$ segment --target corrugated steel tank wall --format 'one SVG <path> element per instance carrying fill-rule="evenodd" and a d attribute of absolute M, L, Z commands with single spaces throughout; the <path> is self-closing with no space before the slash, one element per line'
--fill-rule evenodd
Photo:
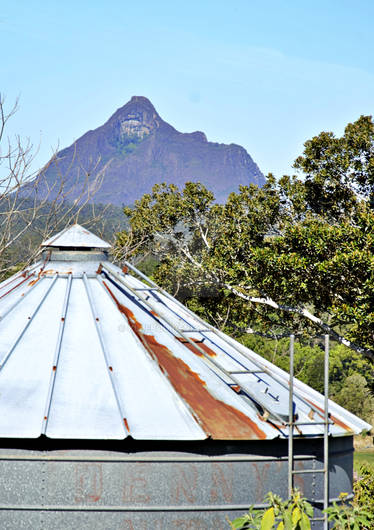
<path fill-rule="evenodd" d="M 45 439 L 41 441 L 3 440 L 0 452 L 0 525 L 1 529 L 44 529 L 167 530 L 171 529 L 218 530 L 229 528 L 226 516 L 232 519 L 244 513 L 250 504 L 262 505 L 265 494 L 270 490 L 286 499 L 287 493 L 287 440 L 271 440 L 255 442 L 136 442 L 129 440 L 122 442 L 62 442 Z M 330 438 L 329 474 L 330 478 L 330 499 L 336 499 L 341 492 L 352 494 L 353 455 L 353 437 Z M 321 469 L 323 465 L 323 439 L 295 439 L 295 469 Z M 315 506 L 315 515 L 319 517 L 323 496 L 323 473 L 308 473 L 296 475 L 295 484 Z M 322 529 L 322 522 L 314 522 L 312 528 Z"/>

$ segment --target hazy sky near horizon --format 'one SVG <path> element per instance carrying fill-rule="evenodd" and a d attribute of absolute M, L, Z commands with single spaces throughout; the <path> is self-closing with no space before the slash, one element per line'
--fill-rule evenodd
<path fill-rule="evenodd" d="M 42 165 L 49 159 L 53 149 L 66 147 L 88 130 L 98 127 L 134 95 L 142 95 L 150 99 L 163 119 L 182 132 L 205 131 L 209 141 L 239 144 L 246 148 L 264 173 L 273 172 L 278 176 L 292 172 L 291 164 L 302 151 L 304 141 L 323 130 L 330 130 L 340 135 L 348 122 L 356 120 L 360 114 L 374 114 L 374 53 L 373 38 L 374 2 L 370 0 L 316 0 L 312 2 L 292 0 L 171 1 L 85 0 L 46 1 L 38 0 L 3 0 L 0 4 L 0 89 L 9 107 L 20 95 L 20 109 L 10 123 L 8 133 L 29 137 L 35 145 L 40 145 L 35 164 Z"/>

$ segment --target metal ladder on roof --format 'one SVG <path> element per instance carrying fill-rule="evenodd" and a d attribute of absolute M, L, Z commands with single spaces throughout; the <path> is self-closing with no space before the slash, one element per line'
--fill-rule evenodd
<path fill-rule="evenodd" d="M 266 405 L 258 400 L 258 395 L 253 395 L 252 389 L 237 380 L 236 375 L 243 374 L 258 374 L 263 373 L 269 375 L 281 386 L 288 392 L 289 386 L 287 382 L 269 370 L 266 366 L 249 355 L 246 348 L 212 326 L 204 321 L 185 306 L 160 287 L 132 265 L 126 261 L 126 268 L 123 272 L 127 275 L 128 269 L 132 270 L 135 274 L 147 282 L 152 287 L 144 289 L 144 288 L 131 287 L 118 272 L 113 270 L 108 264 L 103 263 L 100 269 L 117 279 L 121 283 L 149 309 L 158 311 L 149 301 L 150 293 L 144 299 L 143 294 L 147 291 L 160 293 L 179 307 L 201 325 L 203 329 L 190 329 L 189 332 L 197 332 L 208 331 L 213 333 L 217 337 L 225 342 L 228 346 L 233 347 L 237 350 L 248 360 L 255 365 L 256 370 L 250 370 L 243 365 L 243 370 L 230 372 L 225 369 L 216 361 L 207 355 L 207 353 L 183 331 L 179 329 L 165 316 L 161 317 L 177 335 L 183 338 L 183 342 L 189 343 L 198 350 L 201 355 L 222 374 L 232 382 L 228 383 L 232 390 L 238 393 L 242 390 L 244 394 L 243 399 L 246 395 L 251 399 L 259 404 L 263 409 L 263 413 L 265 418 L 272 416 L 283 426 L 287 425 L 288 416 L 281 417 L 274 411 L 269 411 Z M 312 404 L 299 395 L 297 398 L 310 408 L 315 413 L 320 415 L 320 410 Z M 229 355 L 224 349 L 220 347 L 223 352 Z M 162 303 L 166 303 L 159 299 Z M 175 312 L 170 308 L 168 309 Z"/>
<path fill-rule="evenodd" d="M 126 284 L 124 285 L 135 295 L 142 299 L 137 293 L 138 289 L 141 292 L 147 291 L 159 293 L 178 306 L 186 313 L 201 324 L 202 329 L 193 329 L 188 331 L 193 332 L 211 332 L 217 337 L 225 342 L 228 346 L 233 347 L 237 350 L 248 360 L 257 367 L 252 373 L 264 373 L 269 375 L 281 386 L 288 392 L 289 388 L 288 382 L 286 382 L 279 376 L 273 372 L 270 373 L 266 366 L 249 355 L 246 348 L 229 337 L 206 322 L 163 289 L 145 275 L 129 262 L 125 262 L 125 267 L 123 271 L 126 274 L 130 269 L 132 271 L 143 280 L 147 282 L 150 286 L 149 288 L 138 288 L 133 289 Z M 316 415 L 322 415 L 319 409 L 299 395 L 297 398 L 310 408 Z M 113 272 L 103 263 L 102 268 L 110 273 L 122 282 L 123 281 L 118 274 Z M 194 344 L 203 356 L 207 357 L 205 352 L 194 343 L 189 337 L 185 337 L 186 342 Z M 286 425 L 287 420 L 283 418 L 276 418 L 282 425 Z M 230 375 L 232 380 L 235 377 L 235 373 L 230 374 L 228 373 L 225 375 Z M 240 387 L 244 386 L 239 383 L 236 384 Z M 226 372 L 222 367 L 221 371 Z M 181 334 L 179 329 L 177 334 Z M 225 350 L 221 349 L 226 353 Z"/>
<path fill-rule="evenodd" d="M 202 355 L 208 362 L 212 366 L 217 370 L 217 374 L 238 394 L 242 391 L 243 393 L 241 397 L 247 396 L 259 405 L 263 410 L 264 416 L 273 416 L 281 425 L 285 425 L 285 419 L 278 415 L 274 410 L 270 411 L 265 403 L 258 399 L 258 398 L 249 387 L 238 380 L 236 376 L 240 374 L 255 374 L 265 372 L 264 368 L 258 365 L 255 370 L 248 369 L 243 364 L 243 369 L 231 371 L 226 370 L 219 362 L 209 356 L 203 348 L 196 342 L 187 335 L 186 330 L 182 330 L 176 327 L 172 320 L 163 315 L 162 319 L 173 331 L 176 337 L 179 336 L 183 342 L 188 343 Z M 157 310 L 153 304 L 148 301 L 149 296 L 143 297 L 144 289 L 138 289 L 130 286 L 117 272 L 112 270 L 107 264 L 102 264 L 102 271 L 109 274 L 123 284 L 127 290 L 140 300 L 149 310 L 153 311 Z M 176 302 L 173 298 L 157 286 L 150 289 L 153 291 L 158 291 Z M 154 284 L 139 271 L 131 266 L 137 274 L 141 275 L 150 283 Z M 187 331 L 188 333 L 201 332 L 200 329 L 193 328 Z M 213 331 L 214 328 L 206 330 L 205 326 L 203 331 Z"/>
<path fill-rule="evenodd" d="M 322 469 L 314 470 L 298 470 L 294 469 L 294 442 L 293 438 L 294 434 L 294 427 L 300 424 L 295 419 L 294 409 L 293 405 L 294 393 L 294 335 L 290 335 L 290 368 L 289 391 L 289 418 L 288 425 L 289 429 L 288 444 L 288 496 L 291 500 L 294 483 L 294 476 L 298 474 L 313 473 L 323 473 L 323 509 L 326 510 L 329 504 L 329 477 L 328 473 L 329 457 L 328 453 L 329 449 L 328 431 L 330 423 L 328 409 L 329 375 L 329 335 L 324 335 L 324 412 L 323 410 L 324 420 L 322 423 L 324 427 L 323 446 L 323 465 Z M 316 517 L 311 520 L 316 521 L 323 521 L 323 526 L 324 530 L 328 530 L 328 516 L 325 512 L 322 517 Z"/>

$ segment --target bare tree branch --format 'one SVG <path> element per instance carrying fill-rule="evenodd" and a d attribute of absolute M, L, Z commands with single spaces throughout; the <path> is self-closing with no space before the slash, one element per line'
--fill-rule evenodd
<path fill-rule="evenodd" d="M 81 165 L 75 176 L 71 175 L 70 171 L 77 155 L 76 150 L 67 170 L 63 173 L 60 169 L 59 161 L 56 150 L 50 160 L 41 170 L 33 171 L 32 167 L 36 153 L 29 139 L 22 141 L 18 135 L 11 139 L 6 136 L 6 124 L 18 109 L 18 101 L 6 112 L 4 98 L 0 96 L 0 276 L 17 265 L 17 256 L 9 255 L 9 251 L 21 241 L 25 242 L 25 237 L 31 229 L 39 241 L 46 239 L 54 232 L 76 222 L 84 209 L 90 208 L 89 221 L 83 224 L 93 225 L 102 220 L 105 210 L 98 213 L 92 199 L 102 184 L 109 161 L 101 167 L 101 159 L 91 163 L 88 169 Z M 34 259 L 40 249 L 30 242 L 29 255 L 25 257 L 25 248 L 21 261 L 26 265 Z M 53 182 L 47 179 L 46 172 L 53 164 L 56 174 Z"/>

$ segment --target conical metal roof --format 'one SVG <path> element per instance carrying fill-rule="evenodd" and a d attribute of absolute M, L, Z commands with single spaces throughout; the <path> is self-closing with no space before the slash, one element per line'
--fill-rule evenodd
<path fill-rule="evenodd" d="M 91 261 L 65 259 L 68 251 L 55 251 L 50 261 L 41 261 L 0 284 L 0 437 L 38 438 L 42 433 L 51 438 L 90 439 L 120 439 L 129 437 L 146 440 L 200 440 L 208 438 L 227 440 L 271 439 L 288 436 L 288 374 L 206 323 L 143 276 L 136 277 L 108 262 L 104 253 L 98 252 Z M 294 408 L 301 426 L 295 436 L 322 436 L 324 397 L 305 384 L 295 380 Z M 371 426 L 330 401 L 331 424 L 328 431 L 334 436 L 358 433 Z M 67 241 L 66 246 L 91 247 L 93 240 L 102 249 L 102 240 L 76 226 L 45 242 L 46 246 Z"/>
<path fill-rule="evenodd" d="M 44 247 L 73 248 L 91 248 L 106 249 L 111 247 L 111 245 L 77 223 L 66 228 L 42 243 L 43 248 Z"/>

